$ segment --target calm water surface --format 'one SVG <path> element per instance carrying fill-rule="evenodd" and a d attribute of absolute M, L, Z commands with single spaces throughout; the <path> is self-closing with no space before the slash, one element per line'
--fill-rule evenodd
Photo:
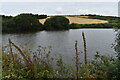
<path fill-rule="evenodd" d="M 88 59 L 91 59 L 96 52 L 97 50 L 100 54 L 111 55 L 115 56 L 115 52 L 113 48 L 111 48 L 113 43 L 114 43 L 115 39 L 115 33 L 113 29 L 72 29 L 68 31 L 42 31 L 34 33 L 22 34 L 3 34 L 2 38 L 3 40 L 3 45 L 9 44 L 8 43 L 8 38 L 9 38 L 16 44 L 20 45 L 24 45 L 26 43 L 29 45 L 26 47 L 34 51 L 35 50 L 36 50 L 39 45 L 44 46 L 52 46 L 52 53 L 60 55 L 59 54 L 63 55 L 64 62 L 71 63 L 71 61 L 75 55 L 75 51 L 74 47 L 76 39 L 78 42 L 78 46 L 79 52 L 81 52 L 83 51 L 83 47 L 82 32 L 85 32 L 85 35 L 87 43 L 87 49 Z M 83 60 L 83 53 L 81 53 L 80 56 L 81 60 Z"/>

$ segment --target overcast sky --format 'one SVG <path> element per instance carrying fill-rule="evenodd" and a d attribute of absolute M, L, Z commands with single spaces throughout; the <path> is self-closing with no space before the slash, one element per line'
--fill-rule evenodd
<path fill-rule="evenodd" d="M 39 14 L 40 13 L 52 15 L 50 14 L 59 14 L 57 13 L 64 14 L 78 14 L 84 12 L 83 14 L 91 14 L 95 13 L 93 14 L 106 15 L 117 15 L 118 8 L 117 3 L 118 2 L 120 1 L 118 0 L 0 0 L 0 2 L 3 4 L 0 4 L 0 14 L 11 15 L 16 15 L 20 13 L 35 13 Z M 115 2 L 115 4 L 111 3 L 113 4 L 106 3 L 108 4 L 105 3 L 105 4 L 98 5 L 98 3 L 93 5 L 83 5 L 83 7 L 81 3 L 78 8 L 76 4 L 72 5 L 71 4 L 72 8 L 73 8 L 75 9 L 71 10 L 68 8 L 66 8 L 70 6 L 65 4 L 62 6 L 57 3 L 56 7 L 54 4 L 54 7 L 52 3 L 50 4 L 44 5 L 47 3 L 43 4 L 45 3 L 37 3 L 39 2 Z M 25 2 L 38 2 L 36 3 L 24 3 Z M 14 3 L 10 3 L 8 2 L 12 2 Z M 18 2 L 18 3 L 15 3 L 14 2 Z M 19 3 L 19 2 L 21 2 L 23 3 Z M 51 7 L 50 9 L 48 8 Z M 75 6 L 77 7 L 74 7 Z M 40 9 L 37 9 L 38 8 Z M 70 12 L 71 11 L 73 12 Z"/>
<path fill-rule="evenodd" d="M 120 1 L 120 0 L 0 0 L 0 2 L 116 2 Z"/>

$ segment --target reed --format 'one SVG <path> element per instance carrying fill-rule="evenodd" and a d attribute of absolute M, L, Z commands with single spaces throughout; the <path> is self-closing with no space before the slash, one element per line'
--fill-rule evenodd
<path fill-rule="evenodd" d="M 82 32 L 82 36 L 84 44 L 84 61 L 86 65 L 87 63 L 87 52 L 86 54 L 87 50 L 86 45 L 86 41 L 85 37 L 84 32 Z"/>
<path fill-rule="evenodd" d="M 76 62 L 76 80 L 78 80 L 79 76 L 79 59 L 78 48 L 77 49 L 78 44 L 76 40 L 75 46 L 76 56 L 75 58 Z"/>
<path fill-rule="evenodd" d="M 14 66 L 16 65 L 15 62 L 14 55 L 12 51 L 12 48 L 11 41 L 12 40 L 8 39 L 9 42 L 10 52 L 11 55 L 13 60 L 12 59 Z"/>
<path fill-rule="evenodd" d="M 10 48 L 10 52 L 11 52 L 13 56 L 11 45 L 11 44 L 17 49 L 22 56 L 24 60 L 27 65 L 32 71 L 33 72 L 35 72 L 32 61 L 28 58 L 27 57 L 20 48 L 16 45 L 9 39 Z M 14 59 L 14 56 L 13 57 Z"/>

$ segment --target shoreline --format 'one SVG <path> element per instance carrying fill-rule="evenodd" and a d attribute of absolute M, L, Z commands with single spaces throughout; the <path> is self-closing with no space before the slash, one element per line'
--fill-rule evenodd
<path fill-rule="evenodd" d="M 57 16 L 53 16 L 41 15 L 43 16 L 34 14 L 28 13 L 24 14 L 22 14 L 15 17 L 11 16 L 8 16 L 2 15 L 3 18 L 1 19 L 6 22 L 2 22 L 5 24 L 8 23 L 8 25 L 7 26 L 3 26 L 4 29 L 4 27 L 6 28 L 1 31 L 4 33 L 23 33 L 30 32 L 28 33 L 42 31 L 46 30 L 44 31 L 48 31 L 50 30 L 45 29 L 45 26 L 47 29 L 47 26 L 44 25 L 44 21 L 45 23 L 48 18 L 56 17 Z M 59 15 L 59 17 L 64 17 L 69 20 L 68 30 L 69 29 L 88 29 L 90 28 L 95 29 L 93 28 L 100 29 L 118 29 L 120 28 L 118 23 L 118 19 L 120 19 L 120 17 L 106 16 L 97 15 L 93 14 L 88 14 L 90 15 L 66 15 L 62 16 L 64 15 Z M 29 20 L 30 20 L 33 18 L 29 19 L 29 15 L 30 16 L 31 16 L 35 19 L 31 21 L 36 22 L 35 21 L 38 23 L 37 24 L 35 23 L 34 24 L 34 25 L 32 25 L 33 27 L 29 28 L 31 29 L 27 29 L 23 30 L 22 28 L 24 27 L 20 27 L 21 29 L 22 30 L 17 29 L 18 25 L 15 29 L 15 25 L 13 24 L 14 25 L 14 30 L 10 25 L 9 27 L 9 23 L 11 23 L 11 22 L 7 22 L 7 20 L 10 20 L 20 16 L 22 16 L 22 15 L 24 16 L 20 18 L 23 19 L 25 21 L 23 18 L 26 16 L 28 16 L 28 19 L 25 19 L 29 22 Z M 25 25 L 25 22 L 21 22 L 20 25 L 23 24 L 21 25 L 25 27 L 26 26 L 28 25 Z M 63 29 L 56 29 L 54 30 L 54 29 L 50 31 L 53 31 L 59 31 Z M 34 26 L 35 25 L 36 25 L 39 23 L 40 25 L 38 25 L 38 28 L 34 29 L 35 26 Z M 30 25 L 32 23 L 27 23 Z M 40 17 L 45 16 L 42 18 L 39 17 L 42 16 Z M 12 21 L 12 23 L 14 23 L 14 21 Z M 19 24 L 20 23 L 16 24 L 19 25 Z M 63 23 L 58 23 L 61 24 Z M 38 20 L 39 22 L 37 22 Z M 9 28 L 10 26 L 10 30 Z M 40 27 L 41 26 L 41 29 Z"/>

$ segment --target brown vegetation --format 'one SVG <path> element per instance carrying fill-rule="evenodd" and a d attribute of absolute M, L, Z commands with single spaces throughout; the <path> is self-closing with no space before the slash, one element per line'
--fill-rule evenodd
<path fill-rule="evenodd" d="M 88 16 L 64 16 L 69 19 L 70 23 L 84 24 L 92 24 L 103 23 L 107 23 L 109 22 L 105 20 L 93 19 L 88 19 Z M 45 21 L 47 18 L 51 18 L 49 17 L 48 17 L 45 19 L 40 19 L 39 22 L 41 22 L 43 25 Z"/>

